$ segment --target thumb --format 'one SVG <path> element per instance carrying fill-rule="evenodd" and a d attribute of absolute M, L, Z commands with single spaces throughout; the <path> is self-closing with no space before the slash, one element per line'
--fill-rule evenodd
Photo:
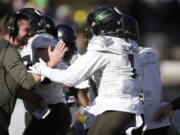
<path fill-rule="evenodd" d="M 29 70 L 32 70 L 34 68 L 31 66 L 30 65 Z"/>
<path fill-rule="evenodd" d="M 47 63 L 45 62 L 44 61 L 42 58 L 39 58 L 39 62 L 42 63 Z"/>

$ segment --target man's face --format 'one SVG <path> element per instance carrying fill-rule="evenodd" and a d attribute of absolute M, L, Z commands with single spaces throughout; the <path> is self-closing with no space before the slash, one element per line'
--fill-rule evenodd
<path fill-rule="evenodd" d="M 19 20 L 18 23 L 19 30 L 14 42 L 13 45 L 17 47 L 24 45 L 26 45 L 27 44 L 30 37 L 32 37 L 32 33 L 30 32 L 31 26 L 28 20 L 21 19 L 23 20 Z"/>

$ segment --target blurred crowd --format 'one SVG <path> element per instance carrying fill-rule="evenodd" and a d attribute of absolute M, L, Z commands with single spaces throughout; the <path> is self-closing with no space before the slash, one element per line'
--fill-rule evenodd
<path fill-rule="evenodd" d="M 57 30 L 58 30 L 58 24 L 62 24 L 67 24 L 67 29 L 66 33 L 70 33 L 75 31 L 74 36 L 72 40 L 76 46 L 76 50 L 80 55 L 87 53 L 87 47 L 88 43 L 86 26 L 85 26 L 87 18 L 89 11 L 96 7 L 100 5 L 106 5 L 110 4 L 116 6 L 126 13 L 134 17 L 137 21 L 139 25 L 139 31 L 140 33 L 138 43 L 141 47 L 149 47 L 156 50 L 158 52 L 158 56 L 160 63 L 161 72 L 167 71 L 166 72 L 170 73 L 166 75 L 164 72 L 162 80 L 162 92 L 167 95 L 162 95 L 164 101 L 169 101 L 175 98 L 180 93 L 179 89 L 180 84 L 178 84 L 180 81 L 176 77 L 179 73 L 176 69 L 172 80 L 166 78 L 173 71 L 177 68 L 179 63 L 180 57 L 179 50 L 180 52 L 180 40 L 179 36 L 180 28 L 179 26 L 180 22 L 180 14 L 178 14 L 180 11 L 180 0 L 128 0 L 123 2 L 119 0 L 115 1 L 111 0 L 88 0 L 85 2 L 82 0 L 73 1 L 71 0 L 67 0 L 63 2 L 59 0 L 0 0 L 0 37 L 3 37 L 4 24 L 4 20 L 7 14 L 11 14 L 22 8 L 26 7 L 30 7 L 35 8 L 39 10 L 44 13 L 53 20 L 54 26 L 57 26 Z M 92 93 L 84 89 L 90 89 L 89 86 L 83 85 L 77 86 L 78 91 L 74 88 L 63 86 L 63 90 L 66 94 L 65 99 L 69 106 L 71 114 L 69 114 L 69 117 L 73 117 L 72 122 L 66 121 L 63 123 L 68 123 L 71 127 L 68 135 L 84 135 L 86 131 L 83 126 L 83 124 L 87 117 L 82 112 L 86 111 L 86 107 L 90 105 L 90 99 L 88 99 Z M 64 58 L 65 65 L 60 65 L 61 68 L 67 68 L 71 63 L 69 59 L 68 60 Z M 40 37 L 43 41 L 44 36 L 51 40 L 51 36 L 47 35 L 41 35 Z M 43 53 L 43 51 L 37 49 L 45 47 L 36 47 L 36 51 Z M 176 126 L 176 130 L 171 129 L 174 134 L 180 128 Z M 29 130 L 36 130 L 30 123 Z M 176 114 L 176 122 L 180 120 L 180 116 Z M 65 38 L 60 37 L 59 33 L 54 34 L 59 37 L 58 39 Z M 47 104 L 51 104 L 52 99 L 48 99 L 49 103 Z M 176 80 L 175 83 L 170 83 L 173 79 Z M 37 121 L 30 120 L 33 121 L 34 126 Z M 93 84 L 91 84 L 91 89 L 93 89 Z M 93 130 L 89 132 L 93 135 Z M 25 52 L 20 51 L 21 55 Z M 97 95 L 94 91 L 93 96 Z M 53 89 L 55 88 L 55 85 L 52 85 Z M 176 68 L 172 69 L 175 64 Z M 174 65 L 170 64 L 174 61 Z M 58 101 L 53 100 L 54 103 Z M 160 80 L 159 76 L 156 77 Z M 67 35 L 70 37 L 73 35 Z M 157 74 L 159 75 L 159 69 Z M 83 91 L 80 91 L 82 87 Z M 67 120 L 72 118 L 66 118 Z M 28 127 L 27 129 L 27 135 L 28 133 Z M 164 64 L 163 62 L 167 62 Z M 160 84 L 161 82 L 157 82 Z M 70 30 L 71 32 L 67 31 Z M 56 94 L 52 95 L 55 96 Z"/>
<path fill-rule="evenodd" d="M 62 23 L 67 23 L 76 27 L 76 29 L 80 32 L 84 30 L 84 25 L 88 12 L 93 8 L 103 4 L 109 4 L 114 5 L 118 7 L 127 13 L 135 17 L 139 23 L 140 29 L 140 43 L 144 43 L 144 46 L 148 46 L 158 50 L 161 59 L 179 60 L 180 56 L 178 52 L 179 50 L 179 43 L 180 41 L 178 35 L 179 35 L 180 27 L 178 27 L 180 22 L 180 15 L 178 14 L 180 11 L 180 4 L 179 0 L 128 0 L 124 1 L 116 0 L 118 1 L 110 0 L 87 0 L 85 1 L 81 0 L 77 0 L 74 4 L 74 1 L 68 0 L 66 1 L 54 0 L 0 0 L 0 7 L 1 10 L 0 15 L 0 19 L 2 19 L 4 15 L 8 12 L 12 12 L 24 7 L 28 6 L 37 8 L 41 11 L 45 12 L 53 18 L 57 24 Z M 83 42 L 80 38 L 77 42 Z M 81 35 L 79 38 L 83 35 L 79 34 Z M 78 43 L 81 44 L 83 43 Z"/>

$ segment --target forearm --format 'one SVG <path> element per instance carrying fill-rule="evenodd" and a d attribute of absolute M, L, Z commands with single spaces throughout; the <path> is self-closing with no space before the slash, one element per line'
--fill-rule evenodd
<path fill-rule="evenodd" d="M 86 97 L 86 93 L 85 90 L 80 90 L 82 89 L 78 90 L 78 101 L 81 105 L 85 107 L 88 106 L 89 106 L 89 100 L 87 96 Z"/>
<path fill-rule="evenodd" d="M 31 102 L 38 103 L 41 98 L 40 96 L 30 91 L 23 89 L 21 89 L 17 96 L 19 96 L 17 97 L 21 99 L 24 100 L 22 99 L 27 100 Z"/>
<path fill-rule="evenodd" d="M 29 89 L 33 88 L 37 82 L 36 81 L 34 77 L 33 78 L 32 74 L 27 73 L 27 71 L 26 66 L 22 63 L 20 55 L 16 51 L 11 48 L 7 50 L 7 53 L 5 57 L 4 58 L 4 66 L 7 71 L 13 78 L 22 88 Z M 12 57 L 9 57 L 10 56 Z"/>

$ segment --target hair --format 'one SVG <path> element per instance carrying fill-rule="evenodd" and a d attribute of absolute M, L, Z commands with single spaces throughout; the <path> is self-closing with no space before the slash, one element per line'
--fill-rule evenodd
<path fill-rule="evenodd" d="M 9 34 L 9 30 L 8 27 L 10 24 L 10 19 L 12 15 L 12 13 L 8 13 L 3 17 L 2 22 L 2 26 L 1 24 L 2 30 L 2 34 L 4 35 Z"/>

